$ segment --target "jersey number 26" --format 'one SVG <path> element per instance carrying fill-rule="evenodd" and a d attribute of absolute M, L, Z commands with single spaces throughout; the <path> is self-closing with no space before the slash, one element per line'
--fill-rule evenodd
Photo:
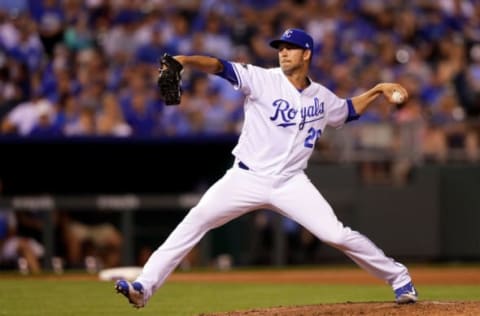
<path fill-rule="evenodd" d="M 320 129 L 316 130 L 312 127 L 308 130 L 308 135 L 306 138 L 304 142 L 304 146 L 308 148 L 313 148 L 316 141 L 320 136 L 322 132 Z"/>

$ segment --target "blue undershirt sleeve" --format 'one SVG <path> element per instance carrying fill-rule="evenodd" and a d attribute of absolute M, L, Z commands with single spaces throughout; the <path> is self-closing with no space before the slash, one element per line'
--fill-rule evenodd
<path fill-rule="evenodd" d="M 221 77 L 225 79 L 231 83 L 233 85 L 238 85 L 239 83 L 238 78 L 236 74 L 232 64 L 229 62 L 225 60 L 219 59 L 223 66 L 223 70 L 221 72 L 214 74 Z"/>
<path fill-rule="evenodd" d="M 353 103 L 351 99 L 347 99 L 348 113 L 347 117 L 345 122 L 349 122 L 355 120 L 357 120 L 360 116 L 355 110 Z"/>

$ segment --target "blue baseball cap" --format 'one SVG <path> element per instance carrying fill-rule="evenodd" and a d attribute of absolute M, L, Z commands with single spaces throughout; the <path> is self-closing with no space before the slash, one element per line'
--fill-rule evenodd
<path fill-rule="evenodd" d="M 281 43 L 288 43 L 300 47 L 298 48 L 313 50 L 313 40 L 311 36 L 303 30 L 294 28 L 290 28 L 285 31 L 282 35 L 280 39 L 273 40 L 270 42 L 270 46 L 277 49 Z"/>

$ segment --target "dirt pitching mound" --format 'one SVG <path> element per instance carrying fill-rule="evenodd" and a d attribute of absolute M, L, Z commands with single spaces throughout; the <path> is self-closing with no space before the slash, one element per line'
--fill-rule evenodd
<path fill-rule="evenodd" d="M 250 316 L 296 316 L 345 315 L 354 315 L 383 316 L 387 315 L 392 316 L 408 315 L 419 316 L 439 316 L 450 315 L 475 316 L 480 315 L 480 302 L 422 301 L 415 304 L 400 305 L 390 302 L 341 303 L 299 306 L 281 307 L 228 312 L 224 313 L 202 314 L 199 316 L 241 316 L 245 315 Z"/>

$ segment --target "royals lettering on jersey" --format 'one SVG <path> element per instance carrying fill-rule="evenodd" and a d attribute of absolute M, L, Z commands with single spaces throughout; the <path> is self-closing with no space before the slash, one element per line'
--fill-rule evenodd
<path fill-rule="evenodd" d="M 301 120 L 298 125 L 299 131 L 303 129 L 306 123 L 314 122 L 320 120 L 324 118 L 324 102 L 320 102 L 318 98 L 315 97 L 312 105 L 302 107 L 298 110 L 292 107 L 288 101 L 283 99 L 278 99 L 274 101 L 272 105 L 275 109 L 274 115 L 269 118 L 275 122 L 279 122 L 277 126 L 285 127 L 292 126 L 296 126 L 297 124 L 295 121 L 298 113 L 300 113 Z"/>
<path fill-rule="evenodd" d="M 247 165 L 252 171 L 267 174 L 275 174 L 290 175 L 305 169 L 314 147 L 316 141 L 321 135 L 326 126 L 340 127 L 344 124 L 348 114 L 348 108 L 346 100 L 338 97 L 325 87 L 312 81 L 308 87 L 300 92 L 294 87 L 283 73 L 280 68 L 267 69 L 252 65 L 244 66 L 238 63 L 224 62 L 225 73 L 221 75 L 233 84 L 235 88 L 239 89 L 246 95 L 244 105 L 245 117 L 241 134 L 238 143 L 232 151 L 235 157 Z"/>

